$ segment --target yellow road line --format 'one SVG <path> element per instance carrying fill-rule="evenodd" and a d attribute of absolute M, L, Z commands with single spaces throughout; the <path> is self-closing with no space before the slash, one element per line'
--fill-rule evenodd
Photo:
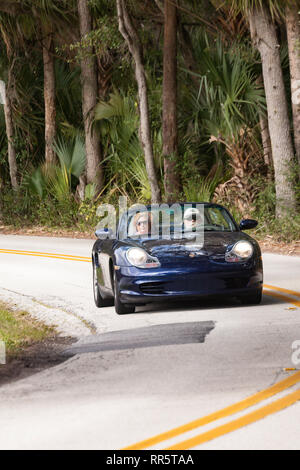
<path fill-rule="evenodd" d="M 28 250 L 22 250 L 4 249 L 0 249 L 0 252 L 16 253 L 20 254 L 19 253 L 25 254 L 30 253 L 46 255 L 53 255 L 70 257 L 74 257 L 83 259 L 87 259 L 89 258 L 77 255 L 73 255 L 56 253 L 40 252 Z"/>
<path fill-rule="evenodd" d="M 201 418 L 200 418 L 168 431 L 157 435 L 151 438 L 147 439 L 125 448 L 122 450 L 137 450 L 144 449 L 151 446 L 202 426 L 222 418 L 232 415 L 258 403 L 300 382 L 300 372 L 298 372 L 278 383 L 243 400 L 237 403 Z"/>
<path fill-rule="evenodd" d="M 282 410 L 290 406 L 300 400 L 300 390 L 298 390 L 274 402 L 235 420 L 192 438 L 181 442 L 163 450 L 183 450 L 192 448 L 241 428 L 264 418 L 267 416 Z"/>
<path fill-rule="evenodd" d="M 264 284 L 264 287 L 269 289 L 277 291 L 286 293 L 300 298 L 300 292 L 295 291 L 279 287 L 270 285 Z"/>
<path fill-rule="evenodd" d="M 30 256 L 40 257 L 51 258 L 69 260 L 75 261 L 90 262 L 91 262 L 91 259 L 87 257 L 78 256 L 74 255 L 60 254 L 50 253 L 46 253 L 30 251 L 16 250 L 12 250 L 0 249 L 0 253 L 8 254 L 12 254 Z"/>
<path fill-rule="evenodd" d="M 271 296 L 285 301 L 298 307 L 300 307 L 300 301 L 298 301 L 292 298 L 282 294 L 275 292 L 268 291 L 264 290 L 263 292 L 265 296 L 266 295 Z"/>
<path fill-rule="evenodd" d="M 207 424 L 221 418 L 229 416 L 256 404 L 269 397 L 270 397 L 291 386 L 292 385 L 288 385 L 290 379 L 295 380 L 291 383 L 294 384 L 300 381 L 300 371 L 291 377 L 279 383 L 272 387 L 250 397 L 236 404 L 232 405 L 217 412 L 196 420 L 163 433 L 125 448 L 123 450 L 130 450 L 147 448 L 163 441 L 170 439 L 186 432 Z M 300 307 L 300 302 L 289 297 L 276 292 L 270 292 L 264 289 L 264 294 L 285 300 L 285 301 Z M 285 292 L 295 296 L 300 297 L 300 292 L 293 291 L 269 285 L 264 285 L 264 288 L 272 289 L 281 292 Z M 276 387 L 278 387 L 278 391 L 276 391 Z"/>
<path fill-rule="evenodd" d="M 38 257 L 49 258 L 59 259 L 66 260 L 75 261 L 86 262 L 90 262 L 90 260 L 85 260 L 71 257 L 67 257 L 51 255 L 32 254 L 26 253 L 27 254 L 21 253 L 12 253 L 15 254 L 20 254 L 28 256 Z"/>

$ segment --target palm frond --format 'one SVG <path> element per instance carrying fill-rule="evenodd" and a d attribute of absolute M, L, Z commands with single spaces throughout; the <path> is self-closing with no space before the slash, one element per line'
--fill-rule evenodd
<path fill-rule="evenodd" d="M 63 204 L 70 198 L 71 192 L 71 176 L 66 167 L 67 166 L 63 166 L 59 167 L 55 165 L 52 169 L 48 168 L 45 173 L 46 177 L 47 187 L 48 191 L 59 203 Z"/>
<path fill-rule="evenodd" d="M 255 9 L 268 8 L 270 12 L 272 19 L 276 19 L 284 17 L 285 6 L 287 2 L 292 0 L 232 0 L 234 1 L 224 0 L 231 8 L 233 12 L 247 14 Z"/>
<path fill-rule="evenodd" d="M 22 183 L 22 189 L 29 192 L 30 194 L 34 194 L 38 195 L 41 200 L 45 194 L 46 186 L 46 181 L 43 173 L 40 167 L 30 172 L 28 172 L 24 175 Z"/>
<path fill-rule="evenodd" d="M 58 138 L 56 142 L 52 145 L 58 157 L 61 167 L 65 166 L 69 169 L 71 167 L 73 151 L 74 149 L 74 142 L 72 141 L 68 141 L 64 139 L 60 138 Z"/>
<path fill-rule="evenodd" d="M 53 147 L 59 159 L 60 165 L 62 169 L 65 168 L 69 174 L 79 178 L 83 172 L 85 168 L 86 158 L 85 146 L 82 138 L 78 136 L 73 140 L 68 141 L 61 138 L 54 143 Z"/>
<path fill-rule="evenodd" d="M 84 141 L 80 137 L 76 137 L 75 143 L 71 160 L 71 164 L 69 170 L 70 173 L 76 177 L 79 178 L 83 172 L 85 168 L 86 162 L 86 153 Z"/>

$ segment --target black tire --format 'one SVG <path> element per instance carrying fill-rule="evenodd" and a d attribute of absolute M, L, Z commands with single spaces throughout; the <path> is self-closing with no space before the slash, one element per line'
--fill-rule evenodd
<path fill-rule="evenodd" d="M 98 282 L 97 279 L 97 275 L 95 262 L 93 260 L 93 289 L 95 305 L 99 308 L 103 307 L 112 306 L 113 304 L 113 299 L 104 299 L 101 295 Z"/>
<path fill-rule="evenodd" d="M 119 296 L 118 282 L 117 281 L 115 271 L 114 273 L 114 300 L 115 310 L 118 315 L 130 314 L 135 312 L 135 305 L 131 304 L 125 304 L 120 301 Z"/>
<path fill-rule="evenodd" d="M 244 294 L 246 295 L 239 296 L 239 300 L 240 300 L 242 304 L 247 305 L 257 305 L 261 303 L 262 297 L 262 289 L 259 289 L 253 293 L 249 294 Z"/>

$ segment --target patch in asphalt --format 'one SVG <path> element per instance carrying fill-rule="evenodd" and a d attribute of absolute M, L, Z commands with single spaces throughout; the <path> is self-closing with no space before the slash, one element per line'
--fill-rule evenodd
<path fill-rule="evenodd" d="M 64 354 L 71 355 L 95 352 L 142 348 L 168 345 L 204 343 L 206 337 L 215 326 L 215 322 L 211 321 L 204 321 L 202 322 L 196 322 L 180 323 L 156 325 L 125 330 L 109 332 L 96 336 L 85 338 L 78 343 L 75 343 L 74 346 L 66 350 Z"/>

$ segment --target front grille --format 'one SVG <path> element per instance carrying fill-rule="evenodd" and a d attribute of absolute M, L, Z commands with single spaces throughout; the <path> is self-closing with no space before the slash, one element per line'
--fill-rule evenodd
<path fill-rule="evenodd" d="M 149 283 L 144 283 L 139 286 L 141 291 L 146 294 L 163 294 L 164 292 L 164 283 L 162 282 L 147 282 Z"/>
<path fill-rule="evenodd" d="M 226 288 L 231 289 L 242 288 L 246 288 L 249 280 L 248 278 L 243 277 L 241 278 L 225 278 L 224 280 Z"/>

